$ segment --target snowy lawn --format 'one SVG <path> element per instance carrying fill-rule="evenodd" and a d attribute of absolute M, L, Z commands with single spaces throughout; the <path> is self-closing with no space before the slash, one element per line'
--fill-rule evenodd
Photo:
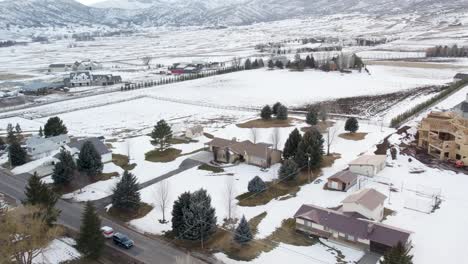
<path fill-rule="evenodd" d="M 43 252 L 33 259 L 33 264 L 41 264 L 45 263 L 52 264 L 58 264 L 63 262 L 72 260 L 77 259 L 81 257 L 81 254 L 73 246 L 77 243 L 73 239 L 69 238 L 59 238 L 61 239 L 56 239 L 51 242 L 43 251 Z"/>

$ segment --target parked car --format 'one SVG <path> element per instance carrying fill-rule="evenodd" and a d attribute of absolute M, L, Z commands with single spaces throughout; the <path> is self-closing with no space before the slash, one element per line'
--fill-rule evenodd
<path fill-rule="evenodd" d="M 123 247 L 127 249 L 129 249 L 134 246 L 134 242 L 125 235 L 120 233 L 115 233 L 113 236 L 113 240 L 114 244 L 118 245 L 119 246 Z"/>
<path fill-rule="evenodd" d="M 106 226 L 102 226 L 104 227 L 100 227 L 102 228 L 100 229 L 102 233 L 105 238 L 112 238 L 114 234 L 114 230 L 110 227 Z"/>

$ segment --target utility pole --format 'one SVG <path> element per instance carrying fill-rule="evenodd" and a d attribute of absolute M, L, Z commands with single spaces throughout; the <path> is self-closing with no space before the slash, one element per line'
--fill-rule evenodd
<path fill-rule="evenodd" d="M 311 164 L 310 166 L 311 159 L 311 155 L 310 153 L 306 153 L 306 155 L 308 158 L 308 182 L 311 183 Z"/>

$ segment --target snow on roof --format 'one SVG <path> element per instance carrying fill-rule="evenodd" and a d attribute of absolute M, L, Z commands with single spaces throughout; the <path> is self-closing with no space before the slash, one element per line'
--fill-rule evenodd
<path fill-rule="evenodd" d="M 349 165 L 370 165 L 377 166 L 385 162 L 386 160 L 386 155 L 364 155 L 350 162 Z"/>

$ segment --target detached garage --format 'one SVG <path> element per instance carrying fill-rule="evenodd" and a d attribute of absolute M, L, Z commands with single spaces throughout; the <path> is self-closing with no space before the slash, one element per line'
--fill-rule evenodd
<path fill-rule="evenodd" d="M 386 155 L 364 155 L 349 163 L 349 170 L 354 173 L 372 177 L 376 175 L 385 168 L 386 164 Z"/>

